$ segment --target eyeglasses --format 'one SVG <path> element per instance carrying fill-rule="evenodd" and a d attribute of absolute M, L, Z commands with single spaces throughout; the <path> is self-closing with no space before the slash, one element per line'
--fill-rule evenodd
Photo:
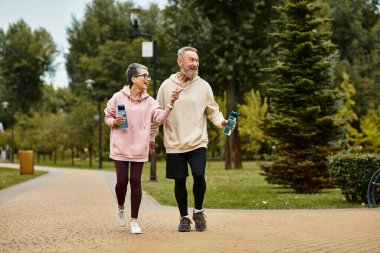
<path fill-rule="evenodd" d="M 145 80 L 151 80 L 151 76 L 147 74 L 138 74 L 140 75 L 135 75 L 135 77 L 140 77 L 140 76 L 144 77 Z"/>

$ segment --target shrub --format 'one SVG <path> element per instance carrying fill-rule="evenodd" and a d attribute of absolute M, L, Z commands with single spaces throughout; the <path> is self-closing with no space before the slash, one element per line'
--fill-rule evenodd
<path fill-rule="evenodd" d="M 344 196 L 348 202 L 353 203 L 368 203 L 366 194 L 367 192 L 368 184 L 372 176 L 380 167 L 380 154 L 339 154 L 337 155 L 329 156 L 328 161 L 329 173 L 333 180 L 341 190 Z"/>

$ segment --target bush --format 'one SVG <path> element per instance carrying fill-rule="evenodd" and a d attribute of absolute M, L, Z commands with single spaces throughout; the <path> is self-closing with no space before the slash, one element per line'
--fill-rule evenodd
<path fill-rule="evenodd" d="M 380 167 L 380 154 L 339 154 L 337 155 L 329 156 L 328 159 L 329 172 L 332 179 L 337 185 L 341 189 L 342 193 L 348 202 L 353 203 L 368 203 L 366 194 L 367 192 L 368 184 L 372 176 Z"/>

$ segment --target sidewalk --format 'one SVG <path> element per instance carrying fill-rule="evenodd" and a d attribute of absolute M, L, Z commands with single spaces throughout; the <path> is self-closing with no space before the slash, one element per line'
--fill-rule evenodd
<path fill-rule="evenodd" d="M 150 252 L 321 252 L 380 252 L 380 208 L 370 209 L 314 210 L 275 210 L 271 211 L 257 210 L 250 211 L 234 210 L 206 210 L 209 231 L 199 232 L 194 230 L 189 233 L 177 233 L 178 219 L 178 210 L 174 207 L 161 206 L 149 196 L 144 195 L 139 217 L 143 235 L 131 235 L 128 229 L 117 227 L 116 222 L 116 202 L 113 191 L 115 176 L 113 172 L 94 170 L 65 169 L 35 166 L 36 170 L 49 170 L 48 174 L 31 181 L 0 191 L 0 252 L 137 252 L 141 253 Z M 11 164 L 0 164 L 3 168 Z"/>

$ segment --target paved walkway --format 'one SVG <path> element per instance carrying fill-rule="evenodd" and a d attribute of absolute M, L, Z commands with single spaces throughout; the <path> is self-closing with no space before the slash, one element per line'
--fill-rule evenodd
<path fill-rule="evenodd" d="M 35 166 L 39 170 L 49 170 L 48 174 L 31 181 L 0 191 L 0 252 L 140 252 L 187 252 L 191 253 L 204 252 L 380 252 L 380 208 L 370 209 L 320 210 L 233 211 L 229 210 L 206 210 L 209 231 L 182 233 L 177 232 L 178 212 L 176 208 L 161 206 L 148 196 L 144 194 L 140 215 L 140 224 L 143 230 L 142 235 L 131 235 L 127 229 L 118 227 L 116 223 L 116 202 L 113 190 L 115 178 L 114 173 L 95 170 L 78 170 Z"/>

